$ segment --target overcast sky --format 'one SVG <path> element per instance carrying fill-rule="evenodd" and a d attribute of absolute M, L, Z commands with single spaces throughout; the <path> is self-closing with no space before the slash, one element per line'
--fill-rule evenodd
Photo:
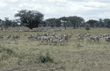
<path fill-rule="evenodd" d="M 9 17 L 9 19 L 17 19 L 14 17 L 15 13 L 18 13 L 17 10 L 25 10 L 23 9 L 31 10 L 35 10 L 40 12 L 44 14 L 44 20 L 48 18 L 58 18 L 64 16 L 68 17 L 71 16 L 79 16 L 84 18 L 85 20 L 86 21 L 90 19 L 99 20 L 99 18 L 106 19 L 104 18 L 109 18 L 110 16 L 110 0 L 0 0 L 0 19 L 3 19 L 3 21 L 5 17 Z"/>

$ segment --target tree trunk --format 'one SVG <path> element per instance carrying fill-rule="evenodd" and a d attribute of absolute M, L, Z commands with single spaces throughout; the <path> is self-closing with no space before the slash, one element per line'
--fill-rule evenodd
<path fill-rule="evenodd" d="M 1 28 L 1 32 L 3 30 L 2 26 Z"/>
<path fill-rule="evenodd" d="M 73 29 L 75 29 L 75 25 L 73 25 Z"/>
<path fill-rule="evenodd" d="M 78 29 L 78 24 L 77 27 Z"/>
<path fill-rule="evenodd" d="M 66 27 L 65 25 L 65 29 L 66 31 Z"/>

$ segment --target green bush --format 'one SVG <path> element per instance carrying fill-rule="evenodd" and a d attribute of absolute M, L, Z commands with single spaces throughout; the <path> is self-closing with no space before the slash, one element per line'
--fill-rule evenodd
<path fill-rule="evenodd" d="M 110 38 L 107 40 L 105 41 L 110 42 Z"/>
<path fill-rule="evenodd" d="M 46 56 L 40 55 L 39 60 L 43 63 L 49 62 L 53 62 L 53 60 L 49 55 L 49 53 L 47 53 Z"/>

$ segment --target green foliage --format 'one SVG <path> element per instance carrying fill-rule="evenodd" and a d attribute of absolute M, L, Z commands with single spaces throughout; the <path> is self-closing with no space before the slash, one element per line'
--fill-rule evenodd
<path fill-rule="evenodd" d="M 55 21 L 56 23 L 56 27 L 60 27 L 61 25 L 61 23 L 59 19 L 57 19 Z"/>
<path fill-rule="evenodd" d="M 53 62 L 53 60 L 50 56 L 48 52 L 47 51 L 46 56 L 44 56 L 41 54 L 39 58 L 39 60 L 43 63 L 49 62 Z"/>
<path fill-rule="evenodd" d="M 15 14 L 15 17 L 21 17 L 19 18 L 21 22 L 21 25 L 28 27 L 31 29 L 35 27 L 38 27 L 38 25 L 41 21 L 42 23 L 43 17 L 44 15 L 41 13 L 37 11 L 31 10 L 23 10 L 19 11 L 19 13 Z"/>
<path fill-rule="evenodd" d="M 105 40 L 108 42 L 110 42 L 110 39 L 107 39 L 109 40 Z"/>
<path fill-rule="evenodd" d="M 106 27 L 110 28 L 110 22 L 109 20 L 106 26 Z"/>

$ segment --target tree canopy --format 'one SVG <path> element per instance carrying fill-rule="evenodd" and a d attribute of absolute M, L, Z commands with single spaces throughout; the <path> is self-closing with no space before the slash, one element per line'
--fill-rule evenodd
<path fill-rule="evenodd" d="M 31 10 L 22 10 L 20 11 L 18 12 L 20 13 L 15 14 L 15 17 L 20 17 L 21 25 L 28 27 L 31 29 L 35 27 L 38 27 L 38 24 L 42 22 L 43 20 L 43 16 L 45 15 L 37 11 Z"/>

